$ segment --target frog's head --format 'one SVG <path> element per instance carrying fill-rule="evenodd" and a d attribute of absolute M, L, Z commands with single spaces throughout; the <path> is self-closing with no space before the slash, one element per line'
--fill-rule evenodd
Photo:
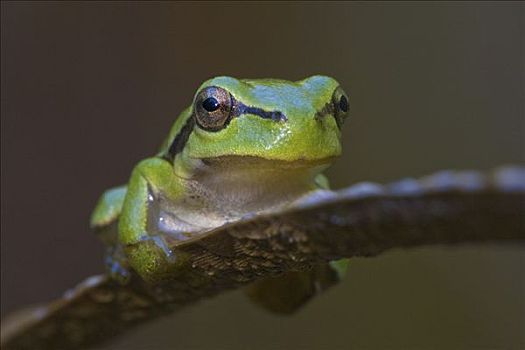
<path fill-rule="evenodd" d="M 348 98 L 335 79 L 324 76 L 314 76 L 295 82 L 271 79 L 262 79 L 258 80 L 246 79 L 241 80 L 230 77 L 217 77 L 204 82 L 197 91 L 191 108 L 187 109 L 181 117 L 185 119 L 185 125 L 177 126 L 179 141 L 172 142 L 171 152 L 183 152 L 185 159 L 210 161 L 238 156 L 244 158 L 267 160 L 282 164 L 329 163 L 341 153 L 341 127 L 347 115 L 348 109 Z"/>

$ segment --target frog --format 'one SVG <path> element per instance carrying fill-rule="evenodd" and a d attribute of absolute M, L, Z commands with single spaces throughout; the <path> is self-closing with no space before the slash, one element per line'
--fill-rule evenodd
<path fill-rule="evenodd" d="M 106 264 L 109 274 L 120 283 L 126 283 L 133 273 L 149 284 L 157 285 L 186 268 L 188 257 L 178 256 L 170 248 L 174 242 L 183 242 L 221 226 L 258 215 L 286 210 L 315 192 L 329 190 L 329 181 L 323 173 L 342 153 L 341 135 L 342 127 L 349 114 L 349 97 L 334 78 L 322 75 L 314 75 L 298 81 L 275 79 L 239 79 L 228 76 L 220 76 L 209 79 L 199 86 L 190 105 L 178 116 L 157 153 L 139 162 L 133 169 L 127 184 L 111 188 L 102 194 L 91 216 L 90 224 L 107 247 Z M 338 282 L 344 276 L 349 260 L 343 259 L 316 266 L 306 271 L 293 271 L 257 281 L 246 287 L 246 293 L 251 300 L 269 310 L 280 313 L 292 313 L 317 294 Z"/>

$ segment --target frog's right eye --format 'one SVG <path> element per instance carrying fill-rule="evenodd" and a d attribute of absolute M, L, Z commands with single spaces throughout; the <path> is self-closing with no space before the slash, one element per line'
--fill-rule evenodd
<path fill-rule="evenodd" d="M 195 119 L 198 126 L 202 129 L 209 131 L 218 131 L 224 128 L 229 122 L 231 118 L 232 102 L 232 98 L 229 92 L 219 87 L 210 86 L 204 89 L 198 93 L 195 99 L 194 109 Z"/>

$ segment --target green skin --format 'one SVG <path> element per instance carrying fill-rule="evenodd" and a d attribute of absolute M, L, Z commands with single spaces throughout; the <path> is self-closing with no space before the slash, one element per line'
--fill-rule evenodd
<path fill-rule="evenodd" d="M 324 76 L 313 76 L 297 82 L 272 79 L 240 80 L 229 77 L 217 77 L 204 82 L 199 88 L 192 104 L 176 120 L 158 154 L 139 162 L 133 170 L 128 185 L 110 189 L 103 194 L 92 215 L 91 226 L 99 232 L 108 249 L 108 266 L 111 274 L 124 283 L 131 269 L 151 284 L 161 283 L 185 269 L 186 257 L 174 256 L 170 250 L 169 245 L 227 223 L 257 214 L 281 210 L 291 206 L 315 191 L 328 188 L 328 182 L 321 173 L 341 154 L 341 125 L 346 115 L 347 97 L 334 79 Z M 318 291 L 334 283 L 345 271 L 346 259 L 308 272 L 289 274 L 256 283 L 248 289 L 248 294 L 256 301 L 274 311 L 291 312 Z M 224 106 L 235 100 L 235 107 L 217 114 L 228 119 L 210 129 L 207 125 L 211 114 L 203 113 L 204 99 L 210 96 L 223 103 L 211 87 L 221 88 L 225 93 Z M 211 91 L 209 95 L 198 97 L 205 91 Z M 275 298 L 275 290 L 282 295 Z"/>

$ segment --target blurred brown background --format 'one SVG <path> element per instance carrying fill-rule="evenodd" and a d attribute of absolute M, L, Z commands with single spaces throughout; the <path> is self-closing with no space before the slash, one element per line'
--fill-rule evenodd
<path fill-rule="evenodd" d="M 83 278 L 102 271 L 102 246 L 87 228 L 89 213 L 103 189 L 126 182 L 133 164 L 155 152 L 177 114 L 188 104 L 200 83 L 211 76 L 276 77 L 295 80 L 317 73 L 335 76 L 351 95 L 351 119 L 345 126 L 344 156 L 328 172 L 336 188 L 364 180 L 389 181 L 405 176 L 419 176 L 444 168 L 485 168 L 524 161 L 524 63 L 525 7 L 519 3 L 286 3 L 66 3 L 2 2 L 1 25 L 1 159 L 2 211 L 1 268 L 2 316 L 20 306 L 54 298 Z M 226 294 L 149 325 L 123 337 L 106 349 L 525 349 L 525 248 L 492 245 L 395 251 L 373 259 L 353 259 L 346 282 L 323 295 L 291 319 L 270 315 L 249 304 L 238 291 Z"/>

